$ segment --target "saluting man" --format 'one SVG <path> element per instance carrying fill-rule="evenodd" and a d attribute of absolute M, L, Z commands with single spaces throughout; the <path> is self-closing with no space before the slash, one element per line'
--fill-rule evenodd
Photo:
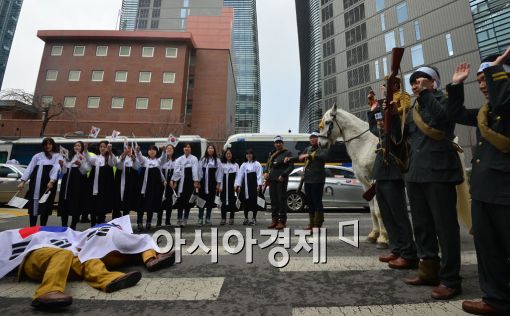
<path fill-rule="evenodd" d="M 371 132 L 378 137 L 380 141 L 377 147 L 375 162 L 373 168 L 373 173 L 372 177 L 377 181 L 376 186 L 376 196 L 383 220 L 385 226 L 389 235 L 389 246 L 391 253 L 387 255 L 382 255 L 378 258 L 381 262 L 388 263 L 389 268 L 400 269 L 410 269 L 418 267 L 418 260 L 416 248 L 413 237 L 413 232 L 408 213 L 403 175 L 407 162 L 399 160 L 402 158 L 397 152 L 402 149 L 402 140 L 401 121 L 396 109 L 390 120 L 391 125 L 390 135 L 385 135 L 384 130 L 383 109 L 377 106 L 368 111 L 368 119 Z M 390 137 L 389 146 L 383 146 L 386 142 L 386 137 Z M 384 150 L 390 150 L 386 154 Z"/>
<path fill-rule="evenodd" d="M 292 162 L 301 162 L 305 161 L 304 176 L 302 180 L 304 184 L 306 198 L 306 202 L 308 206 L 309 216 L 309 225 L 304 229 L 311 230 L 315 227 L 320 228 L 324 220 L 324 211 L 322 201 L 326 175 L 325 172 L 325 164 L 328 152 L 328 150 L 319 147 L 318 141 L 319 133 L 315 131 L 310 134 L 310 146 L 306 148 L 304 152 L 296 158 L 290 158 L 286 160 Z"/>
<path fill-rule="evenodd" d="M 452 79 L 452 84 L 448 85 L 447 90 L 449 94 L 449 110 L 458 123 L 471 126 L 477 126 L 478 145 L 474 153 L 471 180 L 472 212 L 474 241 L 477 253 L 478 269 L 480 287 L 484 294 L 482 301 L 464 301 L 462 306 L 465 311 L 472 314 L 505 315 L 510 315 L 510 154 L 510 67 L 509 63 L 510 51 L 510 46 L 502 56 L 488 56 L 482 63 L 476 75 L 480 90 L 484 95 L 487 102 L 481 109 L 465 109 L 464 104 L 464 94 L 463 83 L 467 78 L 470 72 L 469 64 L 462 64 L 457 67 Z"/>
<path fill-rule="evenodd" d="M 274 150 L 270 152 L 267 164 L 267 171 L 264 175 L 265 180 L 269 182 L 272 216 L 272 223 L 267 227 L 271 229 L 277 229 L 279 230 L 285 228 L 287 219 L 286 200 L 286 194 L 288 182 L 288 177 L 294 168 L 294 164 L 284 158 L 291 157 L 291 152 L 284 148 L 283 137 L 278 135 L 274 139 Z"/>
<path fill-rule="evenodd" d="M 449 118 L 447 111 L 447 98 L 440 90 L 440 77 L 437 69 L 427 66 L 418 69 L 410 76 L 410 83 L 417 101 L 413 107 L 407 121 L 408 138 L 410 145 L 410 156 L 409 169 L 406 174 L 407 188 L 411 206 L 412 220 L 418 255 L 420 259 L 418 275 L 405 281 L 412 285 L 436 285 L 432 292 L 432 297 L 436 299 L 449 299 L 461 293 L 460 261 L 460 236 L 456 205 L 457 201 L 456 185 L 463 182 L 463 173 L 461 163 L 453 143 L 455 122 Z M 441 250 L 441 258 L 439 258 L 439 246 Z"/>

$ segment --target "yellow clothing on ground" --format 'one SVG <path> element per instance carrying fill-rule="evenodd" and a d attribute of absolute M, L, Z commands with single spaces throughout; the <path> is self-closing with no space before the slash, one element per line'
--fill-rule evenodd
<path fill-rule="evenodd" d="M 66 284 L 68 279 L 84 280 L 91 286 L 99 290 L 105 291 L 107 285 L 116 279 L 124 275 L 124 273 L 108 271 L 104 263 L 99 259 L 91 259 L 82 264 L 79 260 L 72 252 L 64 249 L 52 248 L 42 248 L 33 251 L 25 258 L 24 262 L 20 268 L 25 275 L 31 279 L 42 282 L 34 294 L 34 299 L 49 292 L 56 291 L 64 292 Z"/>

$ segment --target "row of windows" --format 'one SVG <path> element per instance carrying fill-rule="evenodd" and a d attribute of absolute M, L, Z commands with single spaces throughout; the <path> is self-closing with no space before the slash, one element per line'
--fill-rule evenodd
<path fill-rule="evenodd" d="M 397 20 L 398 24 L 407 21 L 408 17 L 407 10 L 407 5 L 405 2 L 396 6 L 397 14 Z M 381 30 L 384 31 L 386 30 L 386 26 L 385 13 L 381 13 L 380 15 L 381 25 Z M 416 29 L 416 25 L 417 21 L 415 21 L 415 27 Z M 419 24 L 418 26 L 418 33 L 419 31 Z"/>
<path fill-rule="evenodd" d="M 364 61 L 368 60 L 368 45 L 369 44 L 365 43 L 363 44 L 358 46 L 347 51 L 347 66 L 349 67 L 355 65 Z"/>
<path fill-rule="evenodd" d="M 333 21 L 330 21 L 330 22 L 322 27 L 323 40 L 324 39 L 330 38 L 329 37 L 334 35 L 334 25 Z"/>
<path fill-rule="evenodd" d="M 162 110 L 173 110 L 173 98 L 159 98 L 159 108 Z M 137 97 L 135 101 L 135 109 L 149 109 L 149 97 Z M 125 102 L 125 97 L 111 97 L 111 108 L 118 109 L 124 108 Z M 87 108 L 99 108 L 101 103 L 101 98 L 96 96 L 89 96 L 87 99 Z M 63 106 L 67 108 L 72 108 L 76 107 L 77 101 L 77 96 L 64 96 Z M 53 96 L 43 96 L 41 99 L 42 104 L 53 104 Z"/>
<path fill-rule="evenodd" d="M 348 86 L 349 88 L 369 82 L 370 82 L 370 76 L 369 65 L 367 64 L 365 65 L 364 65 L 354 69 L 347 72 L 348 80 Z"/>
<path fill-rule="evenodd" d="M 337 91 L 336 77 L 332 77 L 324 81 L 324 92 L 325 96 L 338 92 Z"/>
<path fill-rule="evenodd" d="M 358 3 L 359 0 L 343 0 L 343 4 L 344 10 L 345 10 L 351 6 L 357 3 Z"/>
<path fill-rule="evenodd" d="M 175 83 L 176 72 L 162 72 L 162 83 Z M 139 82 L 144 83 L 151 83 L 152 72 L 148 71 L 139 71 Z M 98 82 L 102 82 L 104 78 L 104 70 L 93 70 L 91 73 L 91 81 Z M 68 81 L 80 81 L 81 75 L 82 70 L 70 70 L 68 74 Z M 115 71 L 115 82 L 127 82 L 128 71 Z M 46 70 L 46 81 L 56 81 L 58 78 L 59 70 Z"/>
<path fill-rule="evenodd" d="M 123 57 L 131 57 L 131 46 L 119 46 L 118 56 Z M 178 49 L 173 47 L 165 47 L 165 58 L 177 58 Z M 97 45 L 96 48 L 96 55 L 101 57 L 108 56 L 108 46 L 101 46 Z M 142 57 L 154 57 L 155 47 L 142 47 Z M 73 56 L 84 56 L 86 46 L 78 45 L 73 47 Z M 53 45 L 51 51 L 51 56 L 62 56 L 63 50 L 63 45 Z"/>
<path fill-rule="evenodd" d="M 333 17 L 333 4 L 329 4 L 329 5 L 322 9 L 322 22 L 324 22 L 328 20 Z"/>
<path fill-rule="evenodd" d="M 396 9 L 397 23 L 400 24 L 408 20 L 408 12 L 407 3 L 404 1 L 396 6 Z M 376 12 L 378 12 L 384 9 L 385 5 L 383 0 L 375 0 Z"/>
<path fill-rule="evenodd" d="M 357 108 L 366 107 L 366 103 L 367 97 L 368 94 L 371 89 L 371 87 L 365 87 L 357 90 L 351 91 L 350 91 L 348 96 L 349 100 L 349 109 L 352 110 Z"/>
<path fill-rule="evenodd" d="M 365 19 L 365 8 L 363 3 L 360 5 L 345 13 L 344 14 L 344 18 L 345 28 L 347 28 L 355 24 L 364 19 Z"/>
<path fill-rule="evenodd" d="M 327 42 L 323 44 L 323 57 L 326 57 L 331 55 L 335 53 L 335 39 L 332 39 Z"/>
<path fill-rule="evenodd" d="M 367 36 L 366 23 L 362 23 L 362 24 L 357 26 L 349 31 L 345 32 L 346 46 L 347 47 L 348 47 L 362 41 L 363 40 L 365 40 Z"/>
<path fill-rule="evenodd" d="M 333 58 L 328 60 L 323 63 L 324 71 L 324 76 L 327 76 L 336 73 L 336 62 L 335 58 Z"/>

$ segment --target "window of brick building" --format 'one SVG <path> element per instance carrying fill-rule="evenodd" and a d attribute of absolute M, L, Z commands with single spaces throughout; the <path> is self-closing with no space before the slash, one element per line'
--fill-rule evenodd
<path fill-rule="evenodd" d="M 136 109 L 148 109 L 148 105 L 149 99 L 145 97 L 139 97 L 137 98 L 136 99 Z"/>
<path fill-rule="evenodd" d="M 172 110 L 173 108 L 173 99 L 171 98 L 162 98 L 160 101 L 160 109 L 165 110 Z"/>
<path fill-rule="evenodd" d="M 111 107 L 114 108 L 123 108 L 124 106 L 124 98 L 122 97 L 112 97 L 112 102 Z"/>

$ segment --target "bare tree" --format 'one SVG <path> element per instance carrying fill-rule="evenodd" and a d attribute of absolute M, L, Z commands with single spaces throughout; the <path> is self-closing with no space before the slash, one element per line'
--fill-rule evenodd
<path fill-rule="evenodd" d="M 43 137 L 48 124 L 50 120 L 60 115 L 66 111 L 66 109 L 62 103 L 56 103 L 51 99 L 41 96 L 32 94 L 21 89 L 10 89 L 6 90 L 0 91 L 0 100 L 9 100 L 18 101 L 30 106 L 32 106 L 41 114 L 41 118 L 42 122 L 40 133 L 40 137 Z"/>

